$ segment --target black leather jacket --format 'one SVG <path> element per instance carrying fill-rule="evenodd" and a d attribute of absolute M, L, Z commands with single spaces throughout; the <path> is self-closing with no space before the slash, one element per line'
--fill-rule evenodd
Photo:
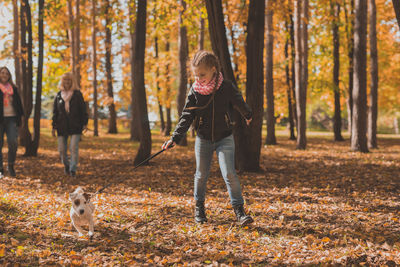
<path fill-rule="evenodd" d="M 200 138 L 213 141 L 218 141 L 232 134 L 233 123 L 232 119 L 232 108 L 235 107 L 246 119 L 250 119 L 252 116 L 252 112 L 248 105 L 245 102 L 240 91 L 237 88 L 231 81 L 224 80 L 219 89 L 215 92 L 214 99 L 204 108 L 198 108 L 205 106 L 212 95 L 202 95 L 196 92 L 191 88 L 186 100 L 186 103 L 178 123 L 171 139 L 176 143 L 179 143 L 188 130 L 193 121 L 195 121 L 194 126 Z M 192 107 L 196 107 L 196 109 L 189 109 Z"/>
<path fill-rule="evenodd" d="M 68 114 L 65 109 L 65 103 L 61 96 L 61 92 L 58 92 L 55 98 L 53 107 L 53 111 L 52 124 L 53 128 L 57 130 L 58 136 L 64 136 L 76 134 L 81 134 L 84 126 L 86 126 L 88 122 L 88 115 L 85 103 L 82 94 L 79 90 L 74 90 L 73 94 L 70 101 L 70 111 Z"/>

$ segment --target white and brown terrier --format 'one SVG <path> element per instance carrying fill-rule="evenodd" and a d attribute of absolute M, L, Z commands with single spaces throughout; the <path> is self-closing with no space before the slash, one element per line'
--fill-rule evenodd
<path fill-rule="evenodd" d="M 95 208 L 94 204 L 90 200 L 90 196 L 87 192 L 86 194 L 80 186 L 75 191 L 69 194 L 69 199 L 72 203 L 70 211 L 70 215 L 73 225 L 78 232 L 80 237 L 84 235 L 83 230 L 81 226 L 89 223 L 89 229 L 88 234 L 91 238 L 94 234 L 94 222 L 93 213 Z"/>

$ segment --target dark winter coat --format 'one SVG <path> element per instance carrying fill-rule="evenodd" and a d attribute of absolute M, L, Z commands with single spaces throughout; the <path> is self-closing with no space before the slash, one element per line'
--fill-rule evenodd
<path fill-rule="evenodd" d="M 232 134 L 233 121 L 232 120 L 232 108 L 234 107 L 241 113 L 244 118 L 249 119 L 252 117 L 252 112 L 248 105 L 245 102 L 240 92 L 234 84 L 230 81 L 224 80 L 219 89 L 215 92 L 214 99 L 204 108 L 197 108 L 206 106 L 212 95 L 202 95 L 196 92 L 191 88 L 186 100 L 186 103 L 178 124 L 172 136 L 172 140 L 176 143 L 179 143 L 189 128 L 193 121 L 195 121 L 195 128 L 199 137 L 203 139 L 214 141 L 218 141 Z M 195 109 L 189 109 L 192 107 L 198 107 Z"/>
<path fill-rule="evenodd" d="M 18 93 L 17 87 L 13 86 L 12 105 L 16 114 L 17 127 L 21 125 L 21 118 L 23 115 L 23 109 L 21 99 Z M 3 108 L 4 102 L 4 98 L 3 100 L 4 95 L 2 91 L 0 89 L 0 123 L 2 123 L 4 119 L 4 106 Z"/>
<path fill-rule="evenodd" d="M 88 115 L 85 102 L 83 98 L 82 93 L 78 90 L 74 90 L 73 94 L 70 100 L 70 111 L 68 114 L 65 109 L 65 103 L 61 96 L 61 91 L 57 93 L 54 101 L 52 123 L 53 129 L 56 129 L 58 136 L 64 136 L 76 134 L 82 134 L 83 128 L 87 125 L 88 121 Z"/>

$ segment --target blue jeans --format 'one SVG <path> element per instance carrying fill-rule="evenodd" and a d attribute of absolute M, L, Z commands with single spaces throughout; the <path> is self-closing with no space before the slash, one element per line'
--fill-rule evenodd
<path fill-rule="evenodd" d="M 67 153 L 68 148 L 68 137 L 70 136 L 58 136 L 58 148 L 60 155 L 61 161 L 65 166 L 69 166 L 69 170 L 73 172 L 76 172 L 78 163 L 78 156 L 79 148 L 80 134 L 73 134 L 72 136 L 71 134 L 70 145 L 70 150 L 71 160 L 69 161 Z"/>
<path fill-rule="evenodd" d="M 5 132 L 7 136 L 8 150 L 8 163 L 9 165 L 13 165 L 15 163 L 18 144 L 18 132 L 17 121 L 16 117 L 4 117 L 4 119 L 2 123 L 0 123 L 0 148 L 2 149 L 4 142 L 4 134 Z M 3 157 L 1 152 L 0 155 L 0 168 L 3 168 Z"/>
<path fill-rule="evenodd" d="M 235 153 L 235 147 L 233 135 L 231 135 L 217 142 L 214 142 L 196 137 L 195 144 L 196 167 L 196 171 L 194 179 L 194 197 L 196 201 L 205 201 L 206 186 L 207 178 L 208 180 L 211 165 L 214 151 L 216 151 L 221 172 L 226 184 L 229 195 L 233 206 L 239 205 L 243 205 L 244 201 L 243 200 L 240 184 L 237 174 L 236 174 L 234 157 Z"/>

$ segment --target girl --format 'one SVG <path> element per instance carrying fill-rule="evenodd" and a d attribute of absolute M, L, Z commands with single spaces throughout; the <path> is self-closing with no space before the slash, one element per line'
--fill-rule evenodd
<path fill-rule="evenodd" d="M 232 205 L 238 221 L 242 226 L 253 222 L 253 219 L 245 213 L 243 206 L 244 203 L 241 191 L 240 183 L 235 170 L 234 163 L 234 157 L 235 151 L 231 117 L 232 105 L 239 110 L 246 120 L 247 124 L 251 122 L 252 112 L 246 103 L 245 103 L 241 94 L 232 82 L 224 80 L 220 69 L 218 60 L 214 54 L 210 52 L 201 50 L 196 53 L 191 63 L 192 70 L 195 77 L 195 81 L 188 95 L 185 106 L 176 128 L 171 138 L 163 144 L 162 148 L 167 149 L 171 148 L 183 138 L 192 122 L 195 121 L 195 128 L 197 132 L 195 143 L 196 169 L 194 180 L 194 197 L 196 201 L 195 212 L 195 222 L 203 223 L 207 221 L 204 206 L 206 188 L 206 184 L 209 174 L 213 154 L 216 150 L 221 171 L 227 187 Z"/>
<path fill-rule="evenodd" d="M 58 140 L 58 147 L 62 163 L 64 164 L 64 170 L 66 174 L 75 177 L 78 163 L 78 146 L 80 137 L 88 122 L 88 116 L 85 102 L 76 82 L 75 78 L 72 73 L 65 73 L 62 77 L 58 87 L 60 90 L 57 94 L 54 101 L 52 124 L 53 128 L 52 133 L 54 137 L 57 130 Z M 71 136 L 70 143 L 70 147 L 71 161 L 68 160 L 67 151 L 68 136 Z"/>
<path fill-rule="evenodd" d="M 18 128 L 21 124 L 21 119 L 23 112 L 22 103 L 16 87 L 12 81 L 11 74 L 7 67 L 1 67 L 0 70 L 0 149 L 2 149 L 4 141 L 4 132 L 7 136 L 8 148 L 8 171 L 11 177 L 15 177 L 16 173 L 14 167 L 16 156 L 18 144 Z M 4 176 L 3 161 L 2 154 L 0 150 L 0 177 Z"/>

